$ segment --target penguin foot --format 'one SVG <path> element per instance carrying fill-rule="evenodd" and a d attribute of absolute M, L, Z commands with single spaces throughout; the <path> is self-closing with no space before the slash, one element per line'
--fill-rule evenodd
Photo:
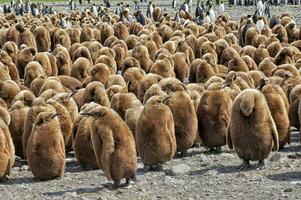
<path fill-rule="evenodd" d="M 180 157 L 184 157 L 188 155 L 187 152 L 187 150 L 183 150 L 185 151 L 180 152 Z"/>
<path fill-rule="evenodd" d="M 150 166 L 151 170 L 155 171 L 159 171 L 163 170 L 163 164 L 161 163 L 157 163 L 159 164 L 153 165 Z"/>
<path fill-rule="evenodd" d="M 260 161 L 259 160 L 256 170 L 263 170 L 265 168 L 265 164 L 264 160 Z"/>
<path fill-rule="evenodd" d="M 222 152 L 222 147 L 220 146 L 221 147 L 216 147 L 215 152 L 217 154 L 221 154 Z"/>
<path fill-rule="evenodd" d="M 247 169 L 251 167 L 250 162 L 246 160 L 244 160 L 243 163 L 239 168 L 241 170 Z"/>
<path fill-rule="evenodd" d="M 115 181 L 113 184 L 112 189 L 118 189 L 120 185 L 120 181 Z"/>
<path fill-rule="evenodd" d="M 146 172 L 150 171 L 151 170 L 151 166 L 149 165 L 144 165 L 143 171 Z"/>
<path fill-rule="evenodd" d="M 130 178 L 133 182 L 137 182 L 137 179 L 135 175 Z"/>
<path fill-rule="evenodd" d="M 186 156 L 187 156 L 187 151 L 185 150 L 186 151 L 182 151 L 178 153 L 173 157 L 175 158 L 182 158 Z"/>
<path fill-rule="evenodd" d="M 201 146 L 201 144 L 199 143 L 195 143 L 195 145 L 194 143 L 192 147 L 195 148 L 200 148 Z"/>
<path fill-rule="evenodd" d="M 130 180 L 130 178 L 126 178 L 126 182 L 124 186 L 128 186 L 130 183 L 131 178 Z"/>

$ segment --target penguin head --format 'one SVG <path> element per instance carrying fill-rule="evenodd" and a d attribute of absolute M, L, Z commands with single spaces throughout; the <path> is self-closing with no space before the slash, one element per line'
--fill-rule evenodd
<path fill-rule="evenodd" d="M 229 86 L 236 80 L 237 76 L 235 72 L 230 72 L 227 76 L 223 84 L 223 87 L 228 87 Z"/>
<path fill-rule="evenodd" d="M 8 127 L 11 121 L 11 118 L 9 113 L 4 107 L 0 107 L 0 116 L 4 123 L 5 123 Z"/>
<path fill-rule="evenodd" d="M 93 109 L 89 112 L 85 112 L 79 113 L 84 116 L 89 116 L 95 118 L 101 118 L 105 116 L 109 113 L 109 108 L 107 108 L 103 106 L 97 106 L 97 107 Z"/>
<path fill-rule="evenodd" d="M 286 73 L 285 71 L 284 78 L 286 80 L 293 77 L 293 74 L 291 72 L 287 71 Z"/>
<path fill-rule="evenodd" d="M 259 16 L 258 19 L 259 20 L 263 20 L 265 18 L 263 16 Z"/>
<path fill-rule="evenodd" d="M 60 115 L 59 113 L 47 112 L 43 112 L 39 113 L 35 122 L 35 123 L 36 126 L 40 126 L 53 120 L 57 118 L 56 117 Z"/>
<path fill-rule="evenodd" d="M 263 88 L 264 86 L 268 84 L 269 80 L 268 78 L 264 76 L 259 82 L 259 88 Z"/>

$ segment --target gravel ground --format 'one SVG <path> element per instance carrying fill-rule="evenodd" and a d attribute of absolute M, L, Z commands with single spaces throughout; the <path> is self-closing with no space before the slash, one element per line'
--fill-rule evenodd
<path fill-rule="evenodd" d="M 143 166 L 140 161 L 139 164 L 136 183 L 132 183 L 127 187 L 112 191 L 111 186 L 105 178 L 100 170 L 88 171 L 84 171 L 76 162 L 72 154 L 68 155 L 65 174 L 62 178 L 50 181 L 41 182 L 34 179 L 27 166 L 18 161 L 17 162 L 11 173 L 11 179 L 0 183 L 0 198 L 5 200 L 14 199 L 97 199 L 101 200 L 108 199 L 219 199 L 263 199 L 267 200 L 271 199 L 301 199 L 301 160 L 298 158 L 294 158 L 300 151 L 299 132 L 293 132 L 291 144 L 279 152 L 273 152 L 267 160 L 267 165 L 264 170 L 256 171 L 256 162 L 251 169 L 247 171 L 243 171 L 239 170 L 239 166 L 242 162 L 233 151 L 223 146 L 223 154 L 212 154 L 202 147 L 190 149 L 187 157 L 175 159 L 165 164 L 163 171 L 145 173 L 142 168 Z M 300 24 L 300 6 L 287 6 L 283 7 L 271 7 L 271 13 L 278 15 L 286 11 L 290 11 L 294 14 L 297 23 Z M 248 14 L 253 12 L 253 8 L 249 7 L 233 7 L 226 8 L 232 19 L 237 20 L 241 14 Z M 67 9 L 59 4 L 55 7 L 65 11 Z"/>
<path fill-rule="evenodd" d="M 202 147 L 190 149 L 187 156 L 183 158 L 177 158 L 165 164 L 162 171 L 154 171 L 145 173 L 141 161 L 139 164 L 136 183 L 132 183 L 128 186 L 115 190 L 111 190 L 111 185 L 105 178 L 100 170 L 85 171 L 77 164 L 72 155 L 68 155 L 65 174 L 62 178 L 50 181 L 41 182 L 34 179 L 27 166 L 17 162 L 17 166 L 13 168 L 11 175 L 11 179 L 0 183 L 0 189 L 1 199 L 93 199 L 181 199 L 252 199 L 301 199 L 301 160 L 296 156 L 300 151 L 298 131 L 292 135 L 292 143 L 282 150 L 278 152 L 273 152 L 267 160 L 266 168 L 262 170 L 256 170 L 256 163 L 252 163 L 252 169 L 240 171 L 239 167 L 242 162 L 233 151 L 223 146 L 223 153 L 219 154 L 212 154 Z"/>

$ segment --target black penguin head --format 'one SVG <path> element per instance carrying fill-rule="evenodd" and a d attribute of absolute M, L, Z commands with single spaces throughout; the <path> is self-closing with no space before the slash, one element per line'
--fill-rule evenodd
<path fill-rule="evenodd" d="M 259 16 L 258 19 L 259 20 L 263 20 L 265 18 L 263 16 Z"/>

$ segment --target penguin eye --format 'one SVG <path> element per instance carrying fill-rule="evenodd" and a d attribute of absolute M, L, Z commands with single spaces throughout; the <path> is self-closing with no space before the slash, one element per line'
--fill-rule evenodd
<path fill-rule="evenodd" d="M 45 121 L 44 119 L 39 119 L 36 123 L 36 125 L 41 125 L 46 122 Z"/>
<path fill-rule="evenodd" d="M 107 114 L 107 112 L 105 111 L 98 111 L 100 112 L 95 112 L 91 114 L 93 115 L 100 118 L 106 116 Z"/>

